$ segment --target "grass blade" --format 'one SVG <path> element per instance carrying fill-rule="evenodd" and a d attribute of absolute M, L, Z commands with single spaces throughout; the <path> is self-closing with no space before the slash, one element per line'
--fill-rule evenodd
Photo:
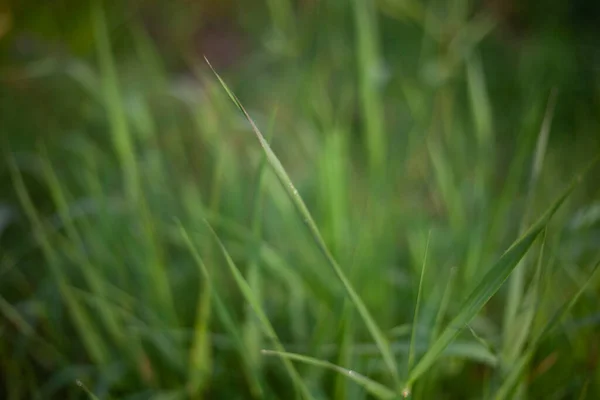
<path fill-rule="evenodd" d="M 196 313 L 193 331 L 193 341 L 190 349 L 188 371 L 188 388 L 193 396 L 199 396 L 211 375 L 212 355 L 212 350 L 210 344 L 209 329 L 211 318 L 211 313 L 212 287 L 210 281 L 205 277 L 200 284 L 202 292 L 198 296 L 196 307 Z"/>
<path fill-rule="evenodd" d="M 251 361 L 252 355 L 248 354 L 248 350 L 232 317 L 217 290 L 212 287 L 212 276 L 209 271 L 188 233 L 183 226 L 179 223 L 179 231 L 200 271 L 205 282 L 204 286 L 211 297 L 212 303 L 214 304 L 217 315 L 225 327 L 229 332 L 240 354 L 244 363 L 245 371 L 250 386 L 257 398 L 262 398 L 263 394 L 258 375 L 258 371 L 253 367 Z M 206 340 L 206 346 L 210 344 L 208 328 L 209 318 L 202 322 L 207 324 L 201 328 L 206 336 L 201 338 L 202 341 Z M 196 388 L 201 389 L 201 387 Z"/>
<path fill-rule="evenodd" d="M 369 167 L 373 178 L 381 177 L 386 161 L 386 141 L 382 100 L 377 86 L 380 52 L 378 47 L 377 28 L 377 16 L 374 5 L 370 2 L 355 0 L 353 3 L 357 41 L 356 51 L 359 76 L 361 108 L 364 120 L 364 135 L 369 158 Z"/>
<path fill-rule="evenodd" d="M 40 150 L 42 157 L 41 161 L 43 166 L 44 177 L 47 184 L 61 220 L 64 225 L 69 242 L 73 242 L 73 253 L 76 253 L 77 265 L 80 265 L 80 270 L 89 286 L 91 291 L 101 297 L 105 296 L 103 288 L 100 281 L 100 269 L 97 265 L 93 265 L 89 258 L 82 251 L 85 247 L 85 243 L 77 228 L 70 212 L 67 189 L 63 185 L 49 158 L 46 147 L 42 146 Z M 123 329 L 118 318 L 107 309 L 100 307 L 99 314 L 105 327 L 117 346 L 130 351 L 131 347 L 125 347 Z"/>
<path fill-rule="evenodd" d="M 142 179 L 137 163 L 135 142 L 129 128 L 115 63 L 112 53 L 104 8 L 101 1 L 97 0 L 92 2 L 91 14 L 102 80 L 102 87 L 104 91 L 104 101 L 113 142 L 113 146 L 119 159 L 125 194 L 133 209 L 137 212 L 144 236 L 147 255 L 146 261 L 149 267 L 151 279 L 148 285 L 147 296 L 149 301 L 157 302 L 157 306 L 162 310 L 165 320 L 175 325 L 177 316 L 174 310 L 174 305 L 161 246 L 158 241 L 158 233 L 146 199 L 143 195 Z"/>
<path fill-rule="evenodd" d="M 99 399 L 92 391 L 88 389 L 86 385 L 85 385 L 79 380 L 77 380 L 76 383 L 78 387 L 82 388 L 82 389 L 87 395 L 89 399 L 94 400 L 99 400 Z"/>
<path fill-rule="evenodd" d="M 248 348 L 250 368 L 256 371 L 260 371 L 262 366 L 261 363 L 260 350 L 262 347 L 263 338 L 259 322 L 257 321 L 251 308 L 247 306 L 245 313 L 245 318 L 244 325 L 242 329 L 243 340 L 247 350 Z M 266 169 L 266 155 L 262 152 L 256 174 L 250 219 L 251 228 L 254 235 L 254 239 L 259 243 L 262 239 L 262 213 L 263 199 L 265 190 L 264 177 Z M 248 267 L 247 276 L 248 283 L 256 297 L 259 304 L 263 304 L 263 300 L 262 296 L 264 284 L 260 262 L 260 256 L 261 246 L 252 245 L 249 246 L 251 256 Z M 271 118 L 269 131 L 271 132 L 275 121 L 277 111 L 275 110 Z M 257 398 L 261 398 L 258 387 L 252 389 Z"/>
<path fill-rule="evenodd" d="M 504 318 L 504 330 L 503 337 L 507 340 L 504 351 L 504 357 L 509 365 L 513 359 L 507 357 L 514 344 L 511 340 L 515 334 L 514 331 L 518 330 L 517 322 L 518 316 L 518 310 L 522 302 L 526 269 L 525 263 L 521 262 L 515 269 L 514 273 L 510 278 L 508 284 L 508 292 Z M 525 210 L 522 221 L 521 231 L 523 231 L 530 217 L 529 215 L 533 205 L 534 193 L 542 167 L 545 154 L 556 101 L 556 95 L 554 91 L 549 98 L 543 122 L 539 133 L 534 155 L 534 161 L 532 166 Z"/>
<path fill-rule="evenodd" d="M 266 154 L 268 162 L 296 208 L 309 230 L 313 239 L 343 285 L 347 293 L 376 343 L 381 353 L 385 363 L 391 375 L 399 387 L 400 383 L 395 359 L 390 349 L 388 341 L 382 331 L 374 320 L 371 314 L 343 271 L 328 249 L 312 217 L 305 204 L 281 163 L 270 147 L 268 143 L 255 124 L 253 120 L 233 93 L 211 65 L 207 59 L 205 59 L 211 69 L 221 84 L 232 100 L 244 115 L 250 124 L 258 140 Z"/>
<path fill-rule="evenodd" d="M 503 383 L 494 396 L 494 400 L 501 400 L 509 398 L 522 376 L 525 369 L 528 365 L 533 356 L 538 344 L 543 340 L 555 329 L 577 302 L 581 296 L 588 288 L 600 266 L 600 261 L 597 261 L 589 277 L 573 297 L 555 312 L 552 318 L 551 318 L 532 342 L 529 347 L 513 365 L 508 376 L 504 379 Z"/>
<path fill-rule="evenodd" d="M 123 177 L 124 189 L 131 200 L 138 200 L 140 193 L 140 178 L 135 155 L 133 139 L 129 131 L 118 80 L 116 68 L 111 49 L 104 8 L 101 1 L 93 1 L 91 16 L 101 73 L 104 102 L 107 109 L 107 115 L 111 128 L 114 146 L 120 161 Z"/>
<path fill-rule="evenodd" d="M 27 190 L 21 174 L 14 159 L 9 159 L 9 165 L 15 190 L 26 215 L 32 226 L 34 237 L 40 245 L 43 254 L 48 264 L 51 273 L 58 287 L 59 292 L 68 310 L 74 324 L 84 344 L 86 350 L 93 361 L 102 367 L 107 364 L 109 357 L 108 349 L 105 342 L 99 334 L 88 311 L 76 300 L 69 285 L 68 277 L 63 270 L 59 257 L 48 236 L 48 230 L 34 205 L 32 198 Z"/>
<path fill-rule="evenodd" d="M 542 217 L 530 228 L 528 232 L 511 246 L 500 258 L 484 277 L 464 302 L 458 314 L 448 325 L 410 373 L 407 384 L 409 386 L 433 365 L 445 348 L 457 337 L 460 332 L 476 315 L 492 296 L 496 293 L 541 232 L 555 212 L 569 196 L 578 180 L 577 178 L 550 207 Z"/>
<path fill-rule="evenodd" d="M 346 369 L 332 363 L 307 356 L 294 353 L 284 352 L 269 350 L 262 350 L 262 354 L 270 356 L 277 356 L 282 358 L 301 362 L 323 368 L 329 369 L 341 374 L 359 384 L 374 396 L 380 399 L 393 399 L 397 397 L 394 391 L 352 370 Z"/>
<path fill-rule="evenodd" d="M 546 232 L 544 231 L 543 237 L 541 242 L 537 264 L 535 274 L 527 295 L 523 300 L 520 313 L 517 316 L 516 323 L 513 330 L 509 332 L 510 336 L 505 341 L 511 344 L 504 349 L 503 362 L 508 362 L 507 367 L 518 358 L 531 332 L 532 325 L 536 314 L 538 310 L 539 300 L 539 291 L 544 253 L 546 238 Z"/>
<path fill-rule="evenodd" d="M 417 333 L 419 311 L 422 294 L 422 289 L 424 278 L 427 259 L 431 235 L 431 231 L 429 231 L 426 244 L 423 260 L 417 295 L 417 297 L 413 321 L 410 346 L 407 367 L 407 371 L 411 370 L 414 361 L 415 355 L 415 345 Z"/>
<path fill-rule="evenodd" d="M 266 336 L 270 338 L 279 351 L 284 351 L 284 348 L 268 318 L 263 310 L 251 288 L 233 261 L 227 250 L 219 238 L 210 225 L 206 222 L 207 226 L 214 237 L 238 286 L 247 302 L 248 302 L 258 319 Z M 292 363 L 288 360 L 284 360 L 284 365 L 294 384 L 297 391 L 306 399 L 312 399 L 310 392 Z M 180 230 L 186 241 L 190 241 L 189 236 L 183 227 L 180 224 Z M 203 272 L 208 275 L 208 270 L 204 267 Z"/>

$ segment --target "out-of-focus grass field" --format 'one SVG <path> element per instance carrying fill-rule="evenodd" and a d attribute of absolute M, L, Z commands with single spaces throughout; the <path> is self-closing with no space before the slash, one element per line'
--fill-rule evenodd
<path fill-rule="evenodd" d="M 600 9 L 591 2 L 360 0 L 174 1 L 19 1 L 0 3 L 0 399 L 394 399 L 600 399 L 600 276 L 600 165 L 592 163 L 600 156 Z"/>

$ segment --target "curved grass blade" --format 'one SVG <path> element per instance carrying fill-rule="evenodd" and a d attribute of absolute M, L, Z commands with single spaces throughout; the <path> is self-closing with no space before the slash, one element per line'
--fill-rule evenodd
<path fill-rule="evenodd" d="M 383 385 L 368 378 L 352 370 L 347 369 L 326 361 L 295 353 L 284 352 L 271 350 L 261 350 L 262 354 L 269 356 L 277 356 L 282 358 L 300 362 L 332 370 L 343 375 L 357 383 L 374 396 L 380 399 L 393 399 L 397 397 L 396 393 L 392 390 Z"/>
<path fill-rule="evenodd" d="M 232 275 L 244 297 L 256 315 L 258 320 L 261 325 L 265 335 L 271 339 L 276 347 L 279 351 L 284 351 L 283 346 L 269 320 L 248 283 L 233 261 L 227 250 L 216 233 L 207 221 L 205 222 L 209 230 L 214 237 L 224 257 Z M 313 397 L 299 374 L 293 365 L 289 360 L 284 359 L 284 365 L 296 388 L 303 398 L 308 399 L 313 399 Z M 180 223 L 180 229 L 183 236 L 193 249 L 195 249 L 184 227 Z M 203 267 L 203 273 L 208 275 L 208 270 Z M 194 250 L 193 255 L 198 253 Z"/>
<path fill-rule="evenodd" d="M 313 239 L 340 281 L 376 343 L 381 353 L 383 359 L 390 373 L 399 388 L 400 382 L 397 369 L 396 361 L 390 349 L 388 341 L 382 331 L 376 323 L 371 314 L 343 271 L 328 249 L 322 237 L 318 228 L 305 204 L 281 163 L 270 147 L 268 143 L 250 116 L 235 95 L 228 87 L 209 62 L 205 57 L 207 63 L 221 84 L 232 100 L 249 122 L 258 140 L 266 154 L 267 160 L 282 185 L 308 228 Z"/>
<path fill-rule="evenodd" d="M 549 220 L 570 194 L 581 178 L 579 176 L 550 207 L 542 217 L 518 240 L 502 255 L 464 302 L 458 314 L 448 325 L 410 373 L 407 384 L 409 386 L 431 367 L 445 349 L 458 335 L 476 315 L 487 302 L 499 289 L 545 227 Z"/>
<path fill-rule="evenodd" d="M 14 159 L 10 158 L 8 163 L 17 196 L 26 216 L 30 222 L 33 232 L 33 236 L 40 246 L 49 268 L 51 274 L 56 282 L 59 292 L 73 322 L 84 344 L 86 350 L 94 362 L 101 366 L 105 366 L 109 360 L 109 355 L 106 343 L 99 334 L 88 311 L 76 300 L 70 287 L 68 277 L 61 266 L 60 257 L 49 236 L 47 227 L 38 211 L 35 207 L 32 198 L 25 185 L 22 174 L 18 168 Z"/>
<path fill-rule="evenodd" d="M 178 225 L 181 235 L 187 246 L 203 277 L 206 282 L 205 286 L 211 297 L 217 314 L 219 318 L 228 331 L 244 362 L 245 372 L 251 388 L 257 398 L 262 398 L 264 394 L 261 385 L 257 369 L 252 366 L 251 360 L 252 356 L 248 354 L 248 350 L 238 329 L 234 321 L 217 290 L 212 287 L 212 277 L 209 271 L 192 240 L 188 233 L 178 220 Z M 202 329 L 208 334 L 208 325 Z"/>
<path fill-rule="evenodd" d="M 496 393 L 493 399 L 500 400 L 510 398 L 515 388 L 522 376 L 525 369 L 533 357 L 539 343 L 549 335 L 564 318 L 577 302 L 581 296 L 587 289 L 590 283 L 591 283 L 600 266 L 600 260 L 594 266 L 589 277 L 573 297 L 557 310 L 538 335 L 532 342 L 529 347 L 514 364 L 511 369 L 509 374 L 505 379 L 503 383 Z"/>
<path fill-rule="evenodd" d="M 148 283 L 147 296 L 150 301 L 155 301 L 157 306 L 161 309 L 164 317 L 170 323 L 175 324 L 177 318 L 165 263 L 163 250 L 159 244 L 158 231 L 147 201 L 143 194 L 143 188 L 141 174 L 136 156 L 136 144 L 128 124 L 115 62 L 111 47 L 103 1 L 92 1 L 91 17 L 95 38 L 105 106 L 107 118 L 115 152 L 118 157 L 122 175 L 123 191 L 127 200 L 133 208 L 142 228 L 144 243 L 146 250 L 146 262 L 150 278 Z"/>

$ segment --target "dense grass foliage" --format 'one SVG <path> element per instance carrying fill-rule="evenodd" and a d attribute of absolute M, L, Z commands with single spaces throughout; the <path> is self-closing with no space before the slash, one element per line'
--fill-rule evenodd
<path fill-rule="evenodd" d="M 1 52 L 2 163 L 0 177 L 0 398 L 199 399 L 327 399 L 600 398 L 600 306 L 600 195 L 599 70 L 579 60 L 582 44 L 548 39 L 557 25 L 531 24 L 531 31 L 516 33 L 504 15 L 493 7 L 462 1 L 445 2 L 339 0 L 328 2 L 271 0 L 245 11 L 232 6 L 136 4 L 130 8 L 93 1 L 73 11 L 88 23 L 66 25 L 60 53 L 43 41 L 22 42 L 19 27 L 7 33 Z M 35 22 L 14 9 L 14 21 L 35 32 Z M 167 34 L 159 21 L 179 21 L 182 25 Z M 209 38 L 225 38 L 214 48 Z M 205 29 L 192 30 L 196 18 Z M 215 27 L 232 26 L 229 34 Z"/>

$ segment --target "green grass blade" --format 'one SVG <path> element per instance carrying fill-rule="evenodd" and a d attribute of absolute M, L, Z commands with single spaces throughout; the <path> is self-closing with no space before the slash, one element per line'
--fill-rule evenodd
<path fill-rule="evenodd" d="M 259 321 L 255 318 L 254 313 L 251 307 L 247 306 L 245 313 L 245 320 L 242 329 L 242 339 L 245 346 L 248 350 L 248 360 L 251 368 L 258 373 L 262 368 L 260 350 L 263 346 L 263 336 Z M 266 168 L 266 156 L 262 151 L 256 174 L 251 210 L 250 221 L 252 232 L 257 243 L 262 240 L 262 211 L 265 185 L 264 180 Z M 259 304 L 263 304 L 263 295 L 264 278 L 260 263 L 261 249 L 262 246 L 254 244 L 249 245 L 250 258 L 247 273 L 247 279 L 248 283 L 256 297 Z M 262 389 L 257 385 L 251 388 L 256 398 L 263 398 Z M 272 114 L 268 132 L 272 132 L 276 117 L 277 109 Z"/>
<path fill-rule="evenodd" d="M 543 216 L 530 228 L 528 232 L 511 246 L 492 267 L 464 302 L 458 314 L 448 325 L 410 373 L 408 383 L 410 385 L 432 366 L 446 347 L 457 337 L 460 332 L 476 315 L 492 296 L 496 293 L 541 232 L 555 212 L 569 196 L 578 180 L 577 178 L 549 208 Z"/>
<path fill-rule="evenodd" d="M 346 369 L 332 363 L 307 356 L 293 353 L 269 350 L 262 350 L 262 354 L 269 356 L 277 356 L 282 358 L 296 361 L 335 371 L 360 385 L 374 396 L 380 399 L 392 399 L 397 398 L 396 393 L 392 390 L 352 370 Z"/>
<path fill-rule="evenodd" d="M 293 8 L 294 8 L 290 0 L 267 0 L 267 5 L 271 18 L 273 26 L 277 32 L 278 35 L 282 35 L 285 42 L 281 47 L 285 48 L 294 46 L 292 40 L 295 35 L 295 27 L 296 19 L 294 15 Z"/>
<path fill-rule="evenodd" d="M 85 385 L 79 380 L 77 380 L 76 383 L 87 395 L 91 400 L 99 400 L 99 399 L 92 391 L 88 389 L 86 385 Z"/>
<path fill-rule="evenodd" d="M 557 311 L 551 319 L 536 337 L 536 338 L 533 342 L 535 345 L 548 336 L 561 322 L 574 306 L 593 281 L 595 275 L 600 268 L 600 260 L 595 263 L 589 277 L 570 300 L 561 307 Z"/>
<path fill-rule="evenodd" d="M 494 396 L 494 400 L 502 400 L 510 398 L 516 385 L 517 385 L 530 361 L 533 357 L 538 344 L 547 337 L 559 324 L 570 311 L 577 302 L 581 296 L 588 288 L 600 266 L 600 260 L 594 266 L 589 277 L 579 289 L 574 296 L 556 311 L 553 316 L 546 324 L 538 335 L 531 343 L 529 347 L 513 365 L 509 373 Z"/>
<path fill-rule="evenodd" d="M 215 239 L 224 257 L 232 275 L 243 295 L 246 300 L 252 308 L 258 319 L 266 336 L 270 338 L 279 351 L 284 351 L 283 346 L 269 320 L 248 283 L 245 279 L 242 274 L 233 261 L 227 250 L 219 238 L 207 221 L 206 223 L 208 227 Z M 306 399 L 312 399 L 313 397 L 299 374 L 291 362 L 284 360 L 284 365 L 294 384 L 298 392 Z M 180 227 L 182 234 L 189 239 L 189 236 L 183 227 Z M 208 273 L 208 269 L 204 269 L 204 273 Z"/>
<path fill-rule="evenodd" d="M 443 294 L 441 299 L 439 308 L 436 315 L 430 338 L 433 342 L 433 340 L 437 339 L 439 333 L 445 316 L 449 306 L 456 278 L 457 272 L 457 267 L 452 267 L 449 272 Z"/>
<path fill-rule="evenodd" d="M 527 295 L 524 299 L 521 306 L 522 310 L 517 316 L 517 322 L 513 330 L 509 332 L 510 337 L 504 339 L 511 344 L 504 349 L 503 360 L 508 366 L 517 359 L 527 340 L 530 334 L 532 325 L 537 311 L 537 307 L 539 303 L 539 289 L 542 272 L 542 267 L 544 255 L 544 251 L 546 242 L 546 230 L 544 230 L 540 247 L 535 274 Z"/>
<path fill-rule="evenodd" d="M 116 68 L 111 49 L 108 30 L 106 24 L 106 17 L 102 2 L 97 0 L 93 2 L 92 12 L 91 16 L 94 29 L 94 36 L 96 43 L 102 78 L 102 87 L 104 91 L 104 101 L 112 131 L 114 146 L 120 160 L 124 183 L 124 190 L 133 201 L 138 198 L 140 188 L 139 173 L 135 156 L 133 140 L 129 131 L 120 92 Z"/>
<path fill-rule="evenodd" d="M 378 73 L 380 56 L 377 34 L 377 16 L 374 4 L 368 1 L 354 0 L 353 4 L 356 34 L 356 49 L 359 79 L 362 117 L 364 121 L 364 132 L 370 171 L 372 178 L 377 178 L 381 176 L 386 160 L 386 139 L 383 114 L 384 106 L 378 88 Z"/>
<path fill-rule="evenodd" d="M 75 326 L 91 359 L 99 365 L 104 366 L 109 358 L 107 346 L 93 323 L 91 316 L 74 297 L 73 293 L 68 283 L 68 277 L 64 272 L 57 253 L 50 240 L 46 227 L 34 205 L 30 195 L 26 188 L 23 178 L 14 160 L 10 158 L 9 165 L 16 193 L 28 219 L 32 225 L 34 237 L 39 243 L 52 275 L 56 282 L 60 294 L 69 312 Z"/>
<path fill-rule="evenodd" d="M 388 341 L 382 331 L 376 323 L 366 306 L 352 285 L 344 272 L 333 257 L 327 247 L 312 217 L 305 204 L 284 168 L 255 124 L 253 120 L 236 97 L 230 90 L 226 84 L 206 59 L 206 61 L 225 90 L 232 100 L 245 116 L 248 121 L 267 156 L 267 160 L 282 185 L 308 228 L 313 239 L 342 284 L 380 350 L 385 363 L 392 377 L 399 386 L 400 381 L 397 369 L 396 361 L 390 349 Z"/>
<path fill-rule="evenodd" d="M 251 229 L 257 244 L 262 240 L 262 210 L 264 194 L 264 177 L 266 169 L 266 156 L 262 151 L 256 174 L 250 219 Z M 251 361 L 254 368 L 260 369 L 260 359 L 259 352 L 262 347 L 261 343 L 262 341 L 260 326 L 254 317 L 252 310 L 250 309 L 246 311 L 246 320 L 244 324 L 244 340 L 252 355 Z M 259 304 L 262 304 L 263 281 L 262 272 L 259 264 L 261 247 L 254 244 L 249 245 L 251 254 L 247 273 L 247 279 L 249 284 L 256 296 Z M 269 132 L 272 130 L 276 114 L 276 110 L 271 117 Z"/>
<path fill-rule="evenodd" d="M 502 400 L 510 398 L 518 382 L 521 378 L 533 355 L 533 349 L 530 349 L 523 354 L 513 365 L 508 375 L 505 377 L 501 386 L 496 393 L 493 398 L 496 400 Z"/>
<path fill-rule="evenodd" d="M 522 232 L 528 222 L 533 204 L 533 200 L 536 186 L 542 167 L 555 106 L 556 98 L 555 92 L 553 92 L 548 101 L 544 118 L 539 134 L 534 154 L 534 161 L 532 166 L 528 191 L 526 207 L 522 221 Z M 526 270 L 523 262 L 515 268 L 514 274 L 510 278 L 508 284 L 508 291 L 504 319 L 503 336 L 507 341 L 505 345 L 504 353 L 509 353 L 513 345 L 511 339 L 514 335 L 514 331 L 518 329 L 516 321 L 518 317 L 518 309 L 522 302 Z"/>
<path fill-rule="evenodd" d="M 493 124 L 493 116 L 491 104 L 485 82 L 484 73 L 479 56 L 474 56 L 467 64 L 467 76 L 470 105 L 472 111 L 477 139 L 480 149 L 485 151 L 484 156 L 492 144 Z"/>
<path fill-rule="evenodd" d="M 426 244 L 421 271 L 418 289 L 414 315 L 412 327 L 411 339 L 409 352 L 407 366 L 407 371 L 410 371 L 413 365 L 415 356 L 415 346 L 417 334 L 418 321 L 420 305 L 422 296 L 422 290 L 428 254 L 431 235 L 431 231 L 429 231 Z"/>
<path fill-rule="evenodd" d="M 146 199 L 142 192 L 142 181 L 137 163 L 135 142 L 129 128 L 121 93 L 115 62 L 113 57 L 103 4 L 100 0 L 95 0 L 91 9 L 91 17 L 94 28 L 94 33 L 104 92 L 104 101 L 115 151 L 119 159 L 125 193 L 132 209 L 138 213 L 137 217 L 142 228 L 146 249 L 146 262 L 150 271 L 147 294 L 149 301 L 155 302 L 162 311 L 164 317 L 169 323 L 176 324 L 177 315 L 174 310 L 174 305 L 162 249 L 159 242 L 157 229 Z"/>
<path fill-rule="evenodd" d="M 201 292 L 198 296 L 196 307 L 196 313 L 193 331 L 193 339 L 189 354 L 188 377 L 188 389 L 193 397 L 199 396 L 210 377 L 212 370 L 212 353 L 210 344 L 209 329 L 211 317 L 211 303 L 212 297 L 211 292 L 213 290 L 209 279 L 204 278 L 201 283 Z"/>
<path fill-rule="evenodd" d="M 205 282 L 204 286 L 211 297 L 217 315 L 231 336 L 243 360 L 246 375 L 250 386 L 254 393 L 256 398 L 262 398 L 263 394 L 257 369 L 253 368 L 251 361 L 252 355 L 248 353 L 248 349 L 243 340 L 236 323 L 227 309 L 217 290 L 212 287 L 212 276 L 199 253 L 190 236 L 181 223 L 178 223 L 179 231 L 200 271 Z M 205 325 L 201 329 L 195 328 L 195 333 L 203 335 L 199 339 L 203 345 L 210 346 L 210 341 L 208 329 L 208 324 L 211 320 L 207 319 L 202 321 Z M 205 358 L 199 353 L 200 359 Z"/>
<path fill-rule="evenodd" d="M 66 254 L 74 254 L 75 261 L 83 275 L 90 289 L 100 297 L 105 296 L 101 280 L 101 270 L 97 265 L 93 265 L 88 256 L 82 252 L 86 245 L 83 238 L 79 233 L 71 214 L 68 201 L 68 193 L 61 181 L 50 160 L 46 148 L 43 147 L 39 150 L 42 155 L 42 161 L 44 176 L 51 195 L 57 208 L 58 213 L 65 228 L 67 236 L 72 245 L 69 243 L 70 250 L 62 252 Z M 100 308 L 99 313 L 103 323 L 112 338 L 119 347 L 129 351 L 130 347 L 125 347 L 123 329 L 118 318 L 112 314 L 110 310 L 104 308 Z"/>

